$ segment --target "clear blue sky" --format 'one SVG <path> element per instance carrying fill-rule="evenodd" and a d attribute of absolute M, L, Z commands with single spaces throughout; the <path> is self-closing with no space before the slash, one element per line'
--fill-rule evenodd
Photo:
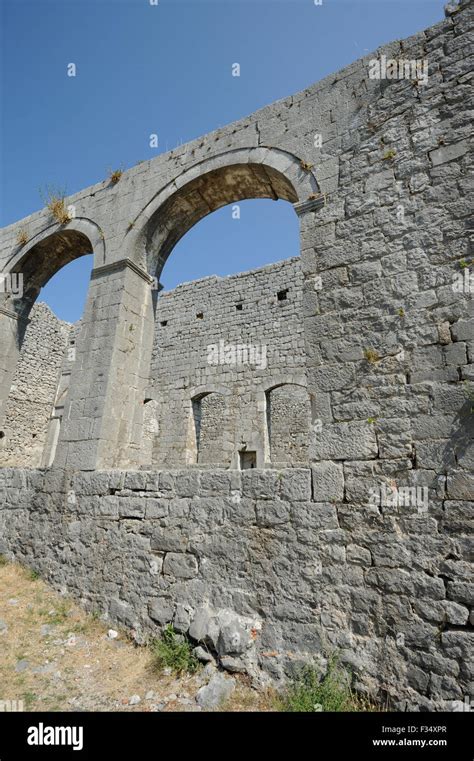
<path fill-rule="evenodd" d="M 323 0 L 322 7 L 309 0 L 159 0 L 157 7 L 144 0 L 2 0 L 2 108 L 1 225 L 9 224 L 42 207 L 39 190 L 49 184 L 63 188 L 70 194 L 105 178 L 108 168 L 128 167 L 250 113 L 263 106 L 302 89 L 391 40 L 406 37 L 444 18 L 442 0 Z M 229 206 L 215 213 L 194 227 L 176 247 L 161 278 L 168 289 L 181 282 L 215 273 L 221 275 L 244 270 L 298 254 L 298 221 L 289 203 L 257 200 L 241 203 L 241 221 L 233 220 Z M 66 266 L 45 288 L 40 295 L 61 318 L 76 321 L 82 312 L 91 264 L 90 256 Z M 149 148 L 149 133 L 159 134 L 160 148 Z M 231 77 L 231 65 L 237 61 L 241 66 L 241 78 Z M 66 76 L 66 66 L 73 61 L 77 67 L 76 78 Z"/>

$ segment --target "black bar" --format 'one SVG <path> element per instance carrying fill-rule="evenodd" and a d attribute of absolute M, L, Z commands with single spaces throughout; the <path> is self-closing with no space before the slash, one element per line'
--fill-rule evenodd
<path fill-rule="evenodd" d="M 181 759 L 188 753 L 204 753 L 212 757 L 225 757 L 236 753 L 252 761 L 262 754 L 293 752 L 317 759 L 340 758 L 343 753 L 349 758 L 360 754 L 362 758 L 449 759 L 453 761 L 472 761 L 473 714 L 469 712 L 449 713 L 151 713 L 100 713 L 68 712 L 64 713 L 0 713 L 0 761 L 19 761 L 25 759 L 100 759 L 123 758 L 128 753 L 133 761 L 138 758 L 160 759 L 170 752 Z M 73 746 L 57 745 L 30 745 L 27 738 L 49 740 L 51 736 L 60 741 L 63 737 L 50 731 L 48 727 L 83 728 L 82 749 L 73 750 Z M 80 734 L 75 735 L 64 733 L 64 738 L 80 746 Z M 32 729 L 43 725 L 43 734 L 36 736 Z"/>

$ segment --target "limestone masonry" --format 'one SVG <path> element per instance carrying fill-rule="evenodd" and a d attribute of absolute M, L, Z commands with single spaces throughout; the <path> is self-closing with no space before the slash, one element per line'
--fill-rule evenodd
<path fill-rule="evenodd" d="M 56 587 L 129 629 L 140 643 L 169 623 L 210 649 L 228 671 L 250 673 L 256 685 L 289 677 L 303 660 L 324 664 L 334 651 L 352 672 L 355 688 L 400 710 L 458 710 L 474 699 L 472 523 L 474 500 L 474 264 L 469 250 L 472 120 L 473 2 L 448 5 L 444 21 L 408 39 L 391 43 L 304 91 L 125 172 L 118 183 L 101 182 L 66 199 L 71 219 L 61 225 L 46 208 L 0 231 L 0 371 L 0 552 L 29 565 Z M 160 272 L 178 240 L 203 217 L 224 205 L 248 198 L 279 198 L 293 204 L 300 223 L 300 256 L 240 275 L 188 282 L 169 292 L 159 291 Z M 74 327 L 61 322 L 37 298 L 42 287 L 64 264 L 93 251 L 94 263 L 83 320 Z"/>

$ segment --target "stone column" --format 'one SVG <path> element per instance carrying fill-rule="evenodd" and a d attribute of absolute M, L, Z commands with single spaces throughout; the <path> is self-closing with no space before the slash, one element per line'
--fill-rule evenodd
<path fill-rule="evenodd" d="M 0 306 L 0 345 L 1 349 L 0 360 L 0 431 L 2 431 L 6 405 L 20 352 L 20 337 L 26 326 L 28 320 L 22 318 L 16 313 L 7 308 Z"/>
<path fill-rule="evenodd" d="M 140 466 L 140 453 L 144 396 L 148 381 L 154 329 L 152 278 L 127 258 L 117 262 L 93 269 L 82 327 L 77 340 L 76 355 L 72 364 L 71 380 L 54 464 L 59 467 L 82 469 L 134 468 Z"/>

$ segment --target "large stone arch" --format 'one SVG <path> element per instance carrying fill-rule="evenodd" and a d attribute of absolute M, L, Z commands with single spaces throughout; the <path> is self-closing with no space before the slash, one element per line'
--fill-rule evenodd
<path fill-rule="evenodd" d="M 299 157 L 287 151 L 266 147 L 233 149 L 195 163 L 159 190 L 131 222 L 124 239 L 124 247 L 129 260 L 152 277 L 157 285 L 164 265 L 179 240 L 195 225 L 205 217 L 223 206 L 243 200 L 261 198 L 286 201 L 292 204 L 297 214 L 308 205 L 320 206 L 322 202 L 318 184 L 311 167 Z M 257 447 L 259 464 L 263 464 L 263 448 L 260 441 Z M 192 429 L 187 438 L 192 439 Z M 151 349 L 148 357 L 151 365 Z"/>
<path fill-rule="evenodd" d="M 152 275 L 158 278 L 167 259 L 177 242 L 196 224 L 207 215 L 226 205 L 242 200 L 255 198 L 280 199 L 296 205 L 304 203 L 319 195 L 319 187 L 313 172 L 301 159 L 286 151 L 264 147 L 234 149 L 197 163 L 163 188 L 154 196 L 131 224 L 127 244 L 131 258 Z"/>

